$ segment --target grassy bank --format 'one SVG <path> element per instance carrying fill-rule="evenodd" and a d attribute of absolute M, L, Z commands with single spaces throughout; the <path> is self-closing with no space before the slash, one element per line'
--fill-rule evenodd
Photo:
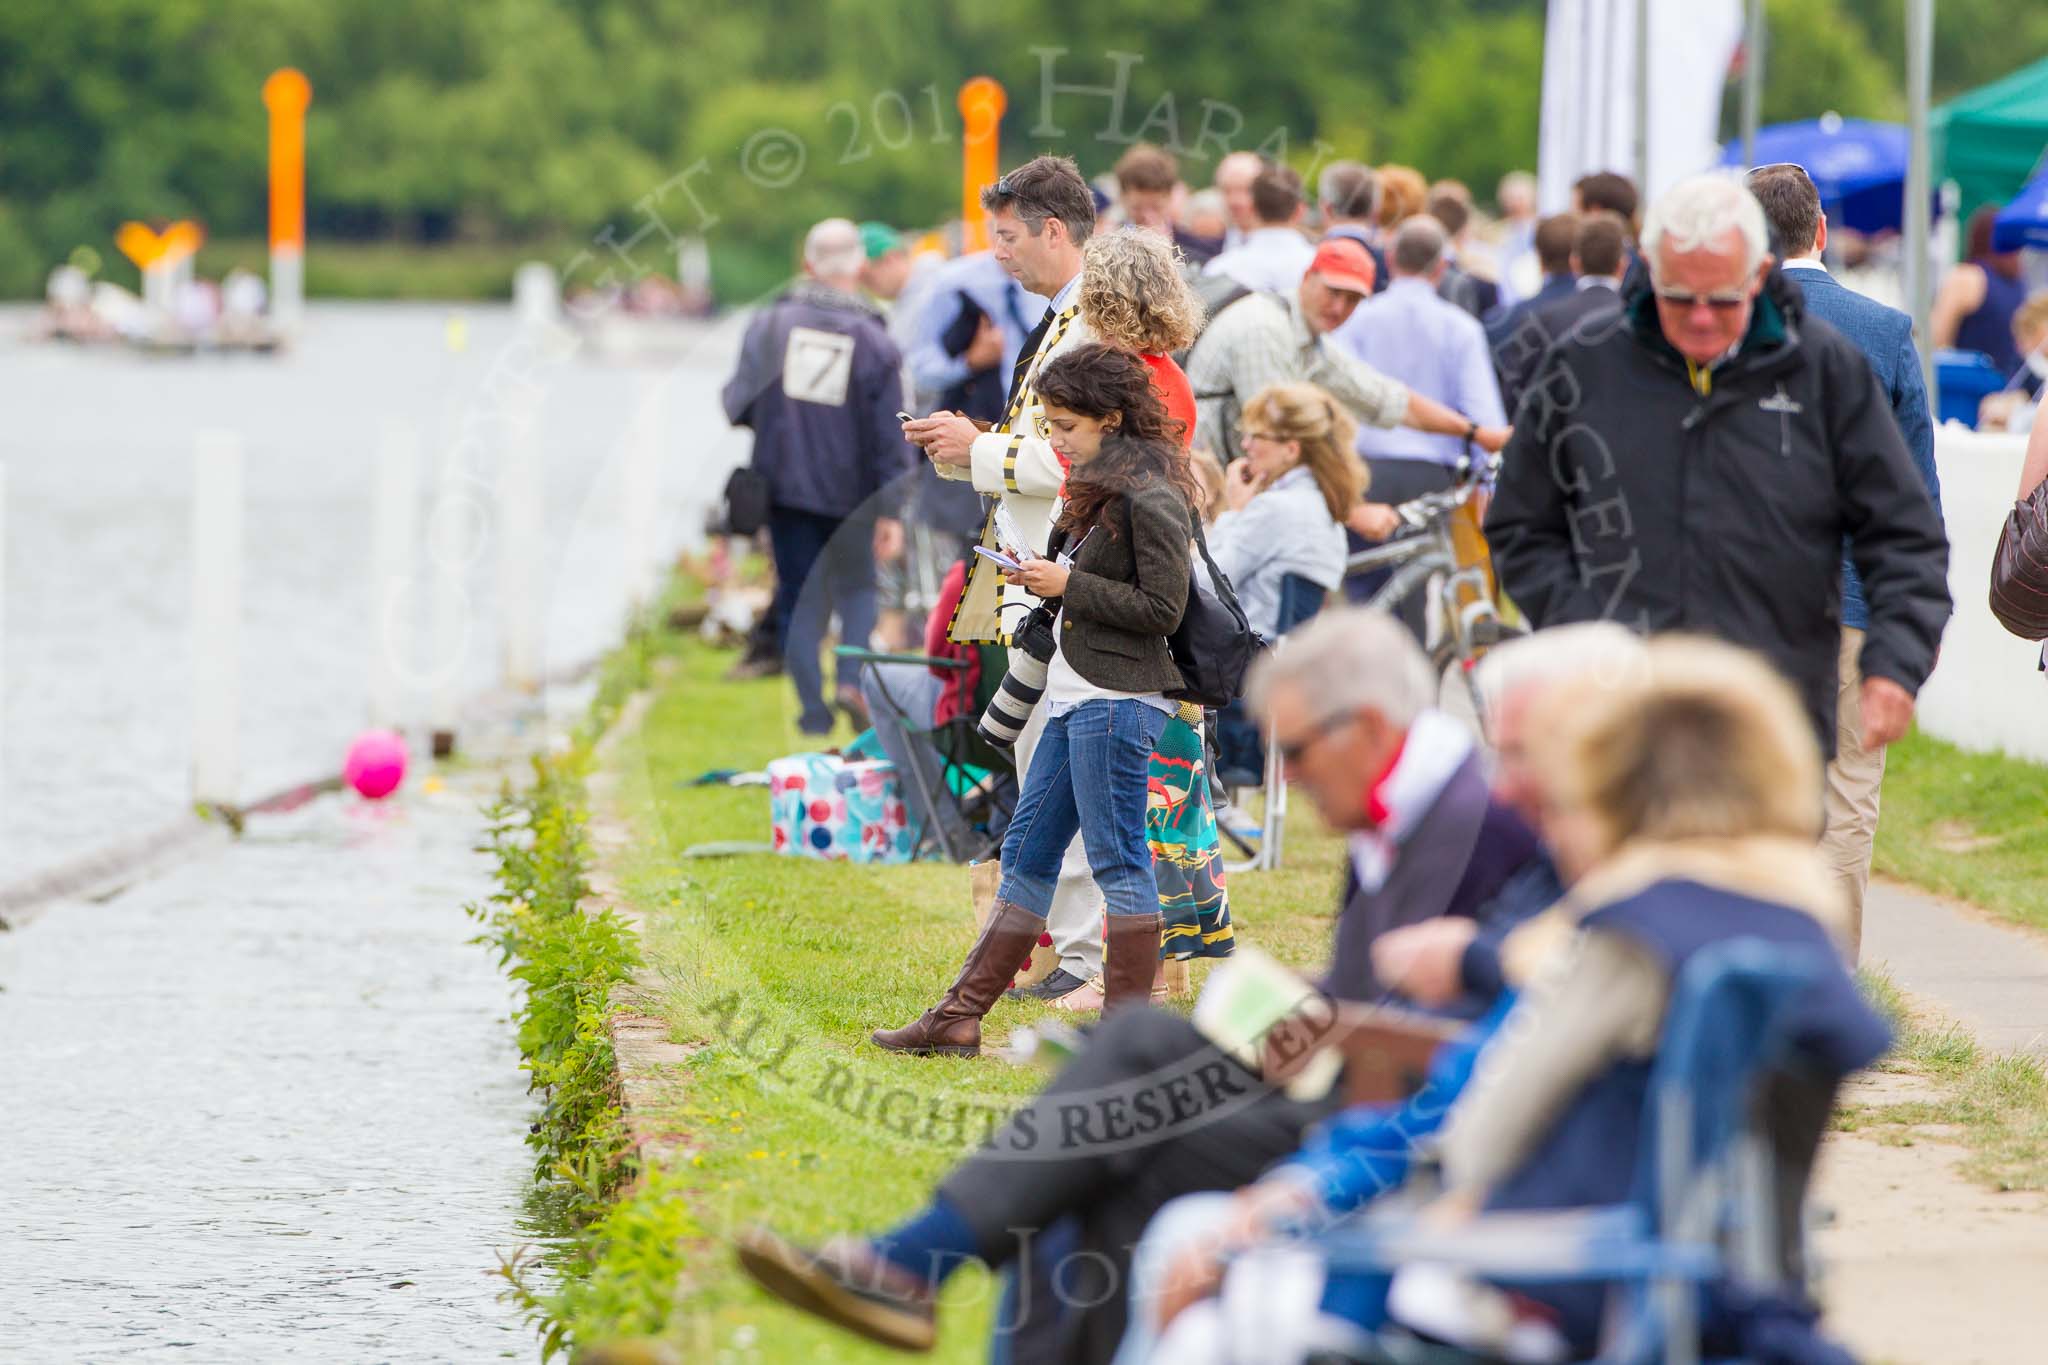
<path fill-rule="evenodd" d="M 510 299 L 514 271 L 524 262 L 536 260 L 560 266 L 575 255 L 575 242 L 421 244 L 404 242 L 321 241 L 310 242 L 305 258 L 307 296 L 315 298 L 470 301 Z M 208 240 L 199 253 L 195 269 L 202 276 L 215 279 L 239 266 L 268 277 L 268 248 L 263 238 Z M 120 279 L 125 263 L 111 267 L 118 282 L 137 288 L 136 281 Z"/>
<path fill-rule="evenodd" d="M 1976 905 L 2010 921 L 2034 929 L 2048 929 L 2048 767 L 1996 754 L 1971 753 L 1916 731 L 1889 750 L 1875 863 L 1879 871 Z"/>
<path fill-rule="evenodd" d="M 885 1225 L 918 1206 L 940 1175 L 1043 1079 L 1040 1072 L 987 1057 L 977 1063 L 892 1057 L 865 1044 L 870 1028 L 913 1018 L 954 970 L 971 935 L 965 871 L 950 866 L 858 867 L 754 855 L 687 857 L 693 846 L 767 840 L 769 799 L 763 789 L 691 784 L 713 769 L 748 770 L 814 745 L 797 735 L 787 682 L 724 683 L 731 657 L 671 636 L 641 636 L 615 661 L 580 752 L 631 685 L 652 681 L 652 706 L 606 758 L 631 835 L 614 858 L 625 902 L 643 918 L 644 986 L 672 1041 L 694 1047 L 673 1111 L 640 1118 L 684 1138 L 681 1153 L 616 1184 L 623 1197 L 606 1204 L 589 1181 L 595 1218 L 576 1238 L 561 1287 L 527 1294 L 527 1306 L 555 1346 L 661 1338 L 677 1359 L 880 1361 L 886 1354 L 769 1302 L 736 1272 L 725 1238 L 737 1227 L 762 1219 L 805 1241 Z M 1869 986 L 1900 1024 L 1901 1044 L 1886 1066 L 1927 1078 L 1931 1097 L 1904 1104 L 1849 1106 L 1839 1126 L 1880 1130 L 1888 1141 L 1962 1141 L 1967 1175 L 1993 1187 L 2036 1188 L 2048 1182 L 2048 1086 L 2033 1063 L 1985 1056 L 1964 1033 L 1913 1020 L 1888 982 Z M 2009 882 L 1986 880 L 1983 848 L 1945 853 L 1925 833 L 1941 820 L 1991 818 L 2025 793 L 2026 765 L 1981 764 L 1917 736 L 1896 752 L 1887 797 L 1886 868 L 1995 907 Z M 1297 804 L 1287 870 L 1239 880 L 1232 910 L 1262 948 L 1304 966 L 1324 957 L 1342 847 Z M 941 1312 L 940 1358 L 981 1360 L 995 1304 L 992 1279 L 973 1268 L 954 1278 Z M 991 1045 L 1047 1011 L 1006 1002 L 988 1021 Z M 2025 831 L 1997 825 L 2008 836 L 1992 847 L 2020 846 Z M 1964 798 L 1981 785 L 2000 793 L 1981 804 Z M 578 1186 L 577 1172 L 558 1168 L 555 1177 Z"/>
<path fill-rule="evenodd" d="M 307 297 L 325 299 L 470 302 L 510 300 L 515 270 L 533 260 L 564 270 L 583 252 L 595 252 L 597 260 L 585 256 L 578 279 L 589 284 L 608 258 L 591 239 L 566 237 L 532 242 L 465 242 L 430 244 L 400 241 L 344 241 L 317 239 L 308 244 L 305 259 Z M 712 262 L 715 297 L 733 306 L 742 306 L 783 288 L 791 278 L 788 251 L 784 244 L 733 240 L 720 241 Z M 263 238 L 224 238 L 205 242 L 195 264 L 199 276 L 216 280 L 238 266 L 268 279 L 269 249 Z M 109 247 L 103 252 L 108 280 L 139 293 L 137 271 Z M 43 275 L 23 278 L 12 296 L 24 301 L 41 301 Z M 642 264 L 672 276 L 674 261 L 656 261 L 651 253 Z"/>
<path fill-rule="evenodd" d="M 690 1135 L 690 1154 L 661 1176 L 682 1188 L 701 1239 L 688 1253 L 666 1333 L 690 1360 L 749 1345 L 765 1360 L 857 1361 L 887 1359 L 885 1354 L 770 1304 L 738 1275 L 722 1238 L 734 1227 L 762 1218 L 803 1239 L 889 1223 L 917 1207 L 942 1171 L 972 1147 L 990 1122 L 1040 1085 L 1042 1073 L 989 1058 L 974 1062 L 894 1057 L 865 1044 L 869 1029 L 914 1018 L 956 968 L 972 933 L 965 871 L 953 866 L 857 867 L 771 857 L 682 858 L 685 848 L 714 841 L 767 839 L 768 798 L 760 788 L 689 787 L 688 778 L 715 768 L 749 769 L 801 748 L 785 681 L 727 684 L 718 679 L 732 657 L 686 645 L 635 736 L 616 753 L 634 836 L 622 870 L 627 898 L 645 917 L 645 944 L 675 1041 L 705 1045 L 691 1062 L 687 1103 L 662 1123 Z M 1301 819 L 1290 837 L 1290 869 L 1243 882 L 1232 905 L 1267 949 L 1306 965 L 1324 956 L 1340 846 Z M 989 1278 L 972 1270 L 954 1278 L 942 1315 L 941 1359 L 984 1359 L 994 1294 Z M 990 1019 L 991 1044 L 1047 1010 L 1006 1003 Z"/>

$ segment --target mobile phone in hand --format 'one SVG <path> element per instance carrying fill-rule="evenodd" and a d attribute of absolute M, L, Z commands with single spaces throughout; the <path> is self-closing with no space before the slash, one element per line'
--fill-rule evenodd
<path fill-rule="evenodd" d="M 1019 561 L 1008 554 L 979 545 L 972 546 L 975 553 L 997 564 L 1004 569 L 1015 571 L 1022 567 Z"/>
<path fill-rule="evenodd" d="M 914 418 L 911 414 L 905 411 L 899 410 L 895 414 L 900 424 L 908 424 L 919 419 Z"/>

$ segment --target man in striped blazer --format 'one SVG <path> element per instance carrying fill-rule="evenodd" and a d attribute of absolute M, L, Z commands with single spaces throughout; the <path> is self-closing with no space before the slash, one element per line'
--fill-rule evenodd
<path fill-rule="evenodd" d="M 965 480 L 992 502 L 980 543 L 994 550 L 1014 536 L 1026 542 L 1012 547 L 1044 555 L 1065 472 L 1041 430 L 1036 378 L 1056 355 L 1095 338 L 1078 311 L 1083 247 L 1095 224 L 1094 196 L 1071 159 L 1043 155 L 1012 171 L 983 192 L 982 203 L 990 214 L 994 257 L 1027 292 L 1051 299 L 1020 353 L 1001 422 L 984 432 L 966 417 L 939 413 L 905 425 L 905 437 L 923 448 L 942 477 Z M 1066 857 L 1047 922 L 1062 964 L 1028 993 L 1047 1000 L 1071 992 L 1102 971 L 1101 899 L 1078 835 Z M 1005 584 L 995 563 L 977 556 L 947 634 L 956 644 L 1005 640 L 1035 601 L 1021 586 Z M 1015 744 L 1020 780 L 1027 771 L 1045 720 L 1042 706 L 1035 711 Z"/>

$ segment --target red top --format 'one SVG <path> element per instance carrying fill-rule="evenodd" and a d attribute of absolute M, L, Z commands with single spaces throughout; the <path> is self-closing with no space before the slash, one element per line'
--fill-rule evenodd
<path fill-rule="evenodd" d="M 979 684 L 980 654 L 976 646 L 955 644 L 948 637 L 948 627 L 965 587 L 968 564 L 963 560 L 953 563 L 944 577 L 926 627 L 925 653 L 936 658 L 956 660 L 966 663 L 965 670 L 935 667 L 930 670 L 942 683 L 941 694 L 934 707 L 934 725 L 941 725 L 966 713 L 972 705 Z"/>
<path fill-rule="evenodd" d="M 1141 354 L 1140 358 L 1151 368 L 1153 385 L 1163 401 L 1170 417 L 1185 424 L 1183 440 L 1184 449 L 1191 448 L 1196 422 L 1196 405 L 1191 385 L 1183 370 L 1168 354 Z"/>

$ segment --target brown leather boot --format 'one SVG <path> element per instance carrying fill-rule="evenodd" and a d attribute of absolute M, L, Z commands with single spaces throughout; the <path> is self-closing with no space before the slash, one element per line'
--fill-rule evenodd
<path fill-rule="evenodd" d="M 1103 1017 L 1122 1008 L 1149 1003 L 1159 961 L 1161 923 L 1159 914 L 1106 915 L 1107 941 L 1105 953 Z"/>
<path fill-rule="evenodd" d="M 874 1031 L 871 1040 L 884 1049 L 922 1054 L 977 1056 L 980 1049 L 980 1020 L 1010 985 L 1044 929 L 1047 921 L 1012 902 L 998 900 L 959 974 L 940 1002 L 913 1023 L 900 1029 Z"/>

